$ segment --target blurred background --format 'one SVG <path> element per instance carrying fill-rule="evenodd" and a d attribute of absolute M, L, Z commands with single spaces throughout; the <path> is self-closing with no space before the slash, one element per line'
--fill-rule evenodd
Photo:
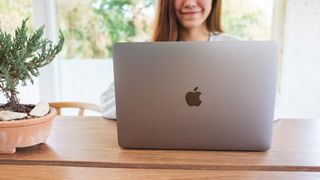
<path fill-rule="evenodd" d="M 19 87 L 21 103 L 36 103 L 41 100 L 52 101 L 84 101 L 99 104 L 101 93 L 108 88 L 109 84 L 113 81 L 112 50 L 112 44 L 116 42 L 147 41 L 151 34 L 152 24 L 156 6 L 156 0 L 26 0 L 0 0 L 0 26 L 5 30 L 12 33 L 16 27 L 20 25 L 23 19 L 30 17 L 28 25 L 32 30 L 45 24 L 46 28 L 45 36 L 53 41 L 57 41 L 59 29 L 64 33 L 66 40 L 63 51 L 50 66 L 41 69 L 41 74 L 34 84 L 26 87 Z M 276 115 L 283 118 L 320 118 L 320 30 L 320 0 L 222 0 L 223 9 L 222 13 L 223 31 L 238 36 L 245 40 L 277 40 L 281 47 L 281 54 L 279 66 L 279 73 Z M 6 99 L 0 94 L 0 103 L 4 103 Z"/>

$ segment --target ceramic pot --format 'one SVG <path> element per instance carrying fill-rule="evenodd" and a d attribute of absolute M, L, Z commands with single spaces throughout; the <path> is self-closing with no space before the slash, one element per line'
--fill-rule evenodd
<path fill-rule="evenodd" d="M 12 154 L 16 152 L 16 148 L 33 146 L 41 143 L 45 143 L 46 139 L 48 138 L 51 127 L 53 120 L 57 114 L 57 112 L 54 108 L 50 108 L 50 113 L 45 116 L 37 118 L 24 120 L 10 121 L 0 121 L 0 154 Z"/>

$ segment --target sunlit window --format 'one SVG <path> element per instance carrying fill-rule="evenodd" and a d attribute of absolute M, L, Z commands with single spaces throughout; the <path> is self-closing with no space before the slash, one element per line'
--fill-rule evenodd
<path fill-rule="evenodd" d="M 150 26 L 152 25 L 153 1 L 151 0 L 70 0 L 57 0 L 58 4 L 59 20 L 59 25 L 67 39 L 64 51 L 62 56 L 66 59 L 72 59 L 76 58 L 83 59 L 101 59 L 111 57 L 112 53 L 112 46 L 114 42 L 129 41 L 143 41 L 148 39 L 150 32 Z"/>
<path fill-rule="evenodd" d="M 224 31 L 228 32 L 228 33 L 236 35 L 246 40 L 266 40 L 271 38 L 272 28 L 273 0 L 223 0 L 222 17 L 223 27 Z"/>
<path fill-rule="evenodd" d="M 112 45 L 117 42 L 146 41 L 150 39 L 152 23 L 154 15 L 156 1 L 152 0 L 67 0 L 57 0 L 59 25 L 63 32 L 66 38 L 66 42 L 64 50 L 62 54 L 63 59 L 106 59 L 112 57 Z M 273 0 L 223 0 L 223 9 L 222 13 L 223 27 L 225 32 L 239 36 L 246 40 L 265 40 L 271 38 L 271 31 L 273 4 Z"/>

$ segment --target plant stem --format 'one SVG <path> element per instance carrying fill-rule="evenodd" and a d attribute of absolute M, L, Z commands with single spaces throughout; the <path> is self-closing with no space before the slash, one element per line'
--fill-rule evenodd
<path fill-rule="evenodd" d="M 7 106 L 9 110 L 17 112 L 20 112 L 23 108 L 19 103 L 19 99 L 17 98 L 17 94 L 15 90 L 11 90 L 7 93 L 9 94 L 7 95 L 9 99 L 8 98 L 8 103 L 5 105 Z"/>

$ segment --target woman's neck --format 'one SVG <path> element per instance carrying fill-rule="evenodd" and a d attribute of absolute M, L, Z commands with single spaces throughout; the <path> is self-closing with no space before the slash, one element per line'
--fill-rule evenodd
<path fill-rule="evenodd" d="M 208 41 L 210 33 L 207 29 L 205 25 L 195 28 L 189 29 L 181 28 L 181 30 L 179 32 L 179 41 Z"/>

